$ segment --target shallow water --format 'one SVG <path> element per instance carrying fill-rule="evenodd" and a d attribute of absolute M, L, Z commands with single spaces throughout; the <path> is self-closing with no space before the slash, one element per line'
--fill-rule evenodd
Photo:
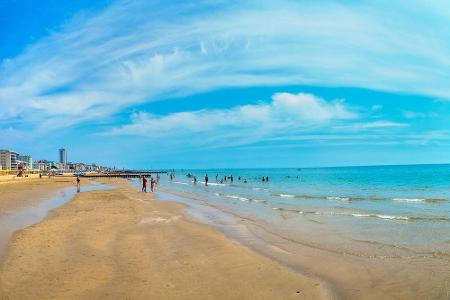
<path fill-rule="evenodd" d="M 404 255 L 409 256 L 416 255 L 425 256 L 448 255 L 450 251 L 450 165 L 424 165 L 415 166 L 348 167 L 344 168 L 294 169 L 245 169 L 223 170 L 188 170 L 178 171 L 175 179 L 171 182 L 164 176 L 160 184 L 161 188 L 220 207 L 255 221 L 262 222 L 282 232 L 292 238 L 301 235 L 314 237 L 314 242 L 341 252 L 352 251 L 364 255 Z M 192 178 L 185 177 L 187 173 L 195 175 L 200 179 L 195 186 Z M 228 178 L 226 184 L 220 181 L 225 176 L 235 176 L 232 184 Z M 207 172 L 210 184 L 205 188 L 203 178 Z M 269 176 L 269 182 L 262 182 L 260 176 Z M 219 181 L 214 179 L 217 173 Z M 321 240 L 318 236 L 327 237 Z"/>
<path fill-rule="evenodd" d="M 163 175 L 158 188 L 160 198 L 166 198 L 187 204 L 190 213 L 199 219 L 220 229 L 233 238 L 299 271 L 325 279 L 345 298 L 360 298 L 369 294 L 375 299 L 379 297 L 406 299 L 439 298 L 450 294 L 450 165 L 434 166 L 402 166 L 316 169 L 186 170 L 177 172 L 173 182 Z M 215 173 L 221 179 L 225 174 L 234 176 L 233 184 L 228 179 L 226 184 L 215 180 Z M 211 183 L 206 187 L 202 178 L 207 172 Z M 186 177 L 187 172 L 200 178 L 195 185 L 191 177 Z M 269 182 L 261 182 L 260 176 L 269 176 Z"/>
<path fill-rule="evenodd" d="M 37 199 L 37 201 L 30 201 L 30 204 L 16 209 L 0 212 L 0 258 L 4 252 L 11 238 L 16 231 L 27 227 L 43 220 L 51 210 L 63 205 L 72 199 L 77 193 L 76 187 L 71 187 L 56 191 L 50 196 L 44 199 Z M 115 187 L 97 184 L 93 186 L 81 187 L 81 192 L 86 192 L 96 190 L 105 190 L 114 188 Z"/>

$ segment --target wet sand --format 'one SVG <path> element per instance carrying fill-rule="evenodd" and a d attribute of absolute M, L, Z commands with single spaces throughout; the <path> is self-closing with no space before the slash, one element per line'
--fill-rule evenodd
<path fill-rule="evenodd" d="M 72 187 L 76 185 L 75 177 L 50 177 L 45 176 L 40 179 L 37 177 L 30 177 L 24 178 L 15 178 L 7 180 L 5 179 L 0 180 L 0 212 L 27 206 L 34 202 L 39 201 L 39 199 L 46 197 L 55 191 L 62 188 Z M 86 180 L 82 180 L 82 184 L 84 185 L 88 184 Z M 0 176 L 1 178 L 6 176 Z"/>
<path fill-rule="evenodd" d="M 51 210 L 60 206 L 71 200 L 77 191 L 75 178 L 67 178 L 63 179 L 59 177 L 55 178 L 49 178 L 27 181 L 15 181 L 10 184 L 0 186 L 0 262 L 2 261 L 3 255 L 13 235 L 17 231 L 39 222 L 43 220 Z M 81 191 L 96 189 L 111 188 L 104 185 L 99 185 L 92 181 L 86 180 L 82 180 L 81 185 Z"/>
<path fill-rule="evenodd" d="M 138 298 L 157 299 L 308 299 L 333 298 L 317 279 L 294 272 L 246 248 L 210 227 L 198 223 L 186 214 L 184 206 L 175 203 L 155 201 L 150 194 L 141 193 L 119 180 L 113 180 L 118 189 L 77 193 L 72 201 L 55 210 L 44 221 L 17 232 L 11 242 L 0 270 L 0 296 L 9 299 L 89 298 L 134 299 Z"/>

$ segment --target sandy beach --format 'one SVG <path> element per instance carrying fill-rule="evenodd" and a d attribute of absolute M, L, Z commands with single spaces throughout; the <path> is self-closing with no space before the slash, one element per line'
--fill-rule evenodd
<path fill-rule="evenodd" d="M 49 195 L 59 189 L 75 186 L 76 182 L 74 177 L 63 176 L 53 177 L 43 176 L 41 179 L 37 176 L 23 177 L 24 178 L 17 177 L 1 178 L 7 176 L 0 176 L 0 189 L 1 193 L 0 210 L 1 211 L 20 208 L 21 206 L 28 205 L 32 202 Z M 88 185 L 90 181 L 83 181 L 82 185 Z"/>
<path fill-rule="evenodd" d="M 310 299 L 332 298 L 319 280 L 302 275 L 284 267 L 227 238 L 221 233 L 192 219 L 181 204 L 156 201 L 151 194 L 140 193 L 122 181 L 116 180 L 107 183 L 116 185 L 114 189 L 79 193 L 68 203 L 52 212 L 46 219 L 15 234 L 4 257 L 0 272 L 0 298 L 11 299 L 47 299 L 51 298 L 90 299 L 104 298 L 113 299 Z M 47 184 L 43 180 L 23 185 L 0 185 L 2 195 L 11 200 L 1 201 L 1 208 L 8 207 L 49 191 Z M 73 183 L 69 182 L 53 182 L 51 189 Z M 19 189 L 23 192 L 12 197 Z"/>

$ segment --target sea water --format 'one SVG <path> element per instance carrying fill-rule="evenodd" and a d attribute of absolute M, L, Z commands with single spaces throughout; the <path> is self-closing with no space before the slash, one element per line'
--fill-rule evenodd
<path fill-rule="evenodd" d="M 255 222 L 270 231 L 281 235 L 291 240 L 309 244 L 325 249 L 364 256 L 397 257 L 427 256 L 448 259 L 450 252 L 450 165 L 410 165 L 406 166 L 384 166 L 317 168 L 177 170 L 172 181 L 163 174 L 158 189 L 181 196 Z M 205 174 L 209 176 L 209 185 L 205 185 Z M 199 180 L 194 184 L 193 175 Z M 234 179 L 231 183 L 230 176 Z"/>

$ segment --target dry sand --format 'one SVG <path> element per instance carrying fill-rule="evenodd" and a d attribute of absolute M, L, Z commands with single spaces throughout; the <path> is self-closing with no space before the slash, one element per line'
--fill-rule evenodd
<path fill-rule="evenodd" d="M 294 272 L 232 241 L 210 227 L 194 222 L 184 211 L 184 207 L 179 204 L 155 201 L 150 194 L 139 193 L 128 185 L 116 181 L 118 188 L 113 190 L 84 192 L 77 195 L 72 201 L 56 210 L 45 220 L 15 234 L 0 270 L 0 298 L 11 299 L 47 299 L 51 298 L 88 299 L 106 298 L 111 299 L 314 299 L 331 297 L 318 281 Z"/>

